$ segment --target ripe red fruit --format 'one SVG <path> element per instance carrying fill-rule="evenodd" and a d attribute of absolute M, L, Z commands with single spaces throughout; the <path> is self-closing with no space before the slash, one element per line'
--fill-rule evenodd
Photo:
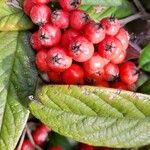
<path fill-rule="evenodd" d="M 47 64 L 46 60 L 47 56 L 47 51 L 43 50 L 40 50 L 36 55 L 36 59 L 35 57 L 37 67 L 40 71 L 47 72 L 49 70 Z"/>
<path fill-rule="evenodd" d="M 105 18 L 100 21 L 102 25 L 103 25 L 106 30 L 106 34 L 109 35 L 113 36 L 117 34 L 121 26 L 120 25 L 119 20 L 113 17 L 109 17 Z"/>
<path fill-rule="evenodd" d="M 38 25 L 40 25 L 50 22 L 51 12 L 50 8 L 46 5 L 44 4 L 37 4 L 39 5 L 34 5 L 31 10 L 30 13 L 30 15 L 32 22 Z"/>
<path fill-rule="evenodd" d="M 49 24 L 44 24 L 46 25 L 42 25 L 40 28 L 38 34 L 39 32 L 39 35 L 41 42 L 43 46 L 50 47 L 58 44 L 61 38 L 61 32 L 59 28 L 53 25 Z"/>
<path fill-rule="evenodd" d="M 35 4 L 33 1 L 34 0 L 24 0 L 23 5 L 23 9 L 25 13 L 29 16 L 30 14 L 30 12 L 32 8 Z"/>
<path fill-rule="evenodd" d="M 32 134 L 33 139 L 36 144 L 40 146 L 43 146 L 45 144 L 46 138 L 47 138 L 49 129 L 44 125 L 43 124 L 39 126 Z"/>
<path fill-rule="evenodd" d="M 129 44 L 129 35 L 127 31 L 123 28 L 120 28 L 119 32 L 117 33 L 116 38 L 119 39 L 122 44 L 124 50 L 126 50 Z"/>
<path fill-rule="evenodd" d="M 74 40 L 73 39 L 70 43 L 69 48 L 69 52 L 73 59 L 78 62 L 84 62 L 91 58 L 94 53 L 94 47 L 92 43 L 88 41 L 85 37 L 81 36 L 76 37 Z"/>
<path fill-rule="evenodd" d="M 98 49 L 100 56 L 101 56 L 111 61 L 116 64 L 120 63 L 124 60 L 120 59 L 119 58 L 119 62 L 118 60 L 116 62 L 116 58 L 118 59 L 117 56 L 118 58 L 120 54 L 123 53 L 123 50 L 121 42 L 116 38 L 111 36 L 107 36 L 103 41 L 99 43 L 98 48 Z"/>
<path fill-rule="evenodd" d="M 56 83 L 62 83 L 62 74 L 58 72 L 49 71 L 48 73 L 47 71 L 48 76 L 50 80 Z"/>
<path fill-rule="evenodd" d="M 92 22 L 88 23 L 85 27 L 84 31 L 86 38 L 90 41 L 95 44 L 97 44 L 102 41 L 105 37 L 105 30 L 102 24 L 94 22 L 93 20 Z"/>
<path fill-rule="evenodd" d="M 80 150 L 94 150 L 96 149 L 92 146 L 85 144 L 81 144 L 80 146 Z"/>
<path fill-rule="evenodd" d="M 82 68 L 81 66 L 80 68 L 80 66 L 76 64 L 72 64 L 70 68 L 69 68 L 65 71 L 64 71 L 62 75 L 63 81 L 64 83 L 69 84 L 79 84 L 83 82 L 84 72 Z"/>
<path fill-rule="evenodd" d="M 75 39 L 74 38 L 78 36 L 79 34 L 80 33 L 73 29 L 69 29 L 65 31 L 62 35 L 61 42 L 62 46 L 66 47 L 67 48 L 68 48 L 71 41 Z"/>
<path fill-rule="evenodd" d="M 35 149 L 31 142 L 27 139 L 25 139 L 22 145 L 21 150 L 35 150 Z"/>
<path fill-rule="evenodd" d="M 67 11 L 71 11 L 76 9 L 80 6 L 81 2 L 81 0 L 59 0 L 59 2 L 62 8 Z"/>
<path fill-rule="evenodd" d="M 97 72 L 102 72 L 104 68 L 104 66 L 109 62 L 103 58 L 97 53 L 95 53 L 89 60 L 83 63 L 84 70 L 90 74 L 99 73 Z"/>
<path fill-rule="evenodd" d="M 89 17 L 87 13 L 86 15 L 86 12 L 82 10 L 75 10 L 71 12 L 70 17 L 70 25 L 73 29 L 80 30 L 89 22 Z"/>
<path fill-rule="evenodd" d="M 138 79 L 138 70 L 134 63 L 129 61 L 127 62 L 126 62 L 120 65 L 119 70 L 120 68 L 120 78 L 124 83 L 128 84 L 132 85 L 131 84 L 135 83 Z"/>
<path fill-rule="evenodd" d="M 50 150 L 64 150 L 59 146 L 54 146 L 49 149 Z"/>
<path fill-rule="evenodd" d="M 106 87 L 109 88 L 109 82 L 108 82 L 104 80 L 100 80 L 99 82 L 96 82 L 96 86 L 102 87 Z"/>
<path fill-rule="evenodd" d="M 103 78 L 107 81 L 112 81 L 118 77 L 119 75 L 119 69 L 118 65 L 116 65 L 112 63 L 108 63 L 104 68 L 104 74 Z"/>
<path fill-rule="evenodd" d="M 60 9 L 61 10 L 57 10 L 53 11 L 53 13 L 51 15 L 51 21 L 53 24 L 54 25 L 55 25 L 60 28 L 63 29 L 68 28 L 69 24 L 69 13 L 65 11 Z"/>
<path fill-rule="evenodd" d="M 32 0 L 37 4 L 47 4 L 48 3 L 52 1 L 50 0 Z"/>
<path fill-rule="evenodd" d="M 123 82 L 119 81 L 121 82 L 116 82 L 112 84 L 112 88 L 123 90 L 128 90 L 128 85 Z"/>
<path fill-rule="evenodd" d="M 35 50 L 39 51 L 42 47 L 42 46 L 41 42 L 39 38 L 38 32 L 34 32 L 32 35 L 30 40 L 32 48 Z"/>
<path fill-rule="evenodd" d="M 49 69 L 50 69 L 55 72 L 62 72 L 64 71 L 71 66 L 72 62 L 72 58 L 68 56 L 67 57 L 66 50 L 64 48 L 60 47 L 54 47 L 52 48 L 48 51 L 47 62 Z"/>

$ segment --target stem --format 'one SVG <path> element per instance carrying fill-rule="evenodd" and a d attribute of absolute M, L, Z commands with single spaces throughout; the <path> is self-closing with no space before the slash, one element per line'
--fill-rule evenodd
<path fill-rule="evenodd" d="M 130 41 L 129 44 L 129 45 L 139 52 L 141 52 L 141 50 L 142 50 L 140 46 L 135 43 Z"/>
<path fill-rule="evenodd" d="M 133 0 L 133 1 L 140 12 L 145 13 L 146 13 L 146 12 L 143 6 L 139 0 Z"/>

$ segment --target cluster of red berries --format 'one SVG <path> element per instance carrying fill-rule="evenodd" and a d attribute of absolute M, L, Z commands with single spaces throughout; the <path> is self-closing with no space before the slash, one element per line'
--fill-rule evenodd
<path fill-rule="evenodd" d="M 50 80 L 55 83 L 62 84 L 68 84 L 93 85 L 100 86 L 111 87 L 129 90 L 131 89 L 130 87 L 137 81 L 138 77 L 138 71 L 134 63 L 129 61 L 125 63 L 126 54 L 126 50 L 128 46 L 129 42 L 129 37 L 128 33 L 125 29 L 120 26 L 119 20 L 113 17 L 104 18 L 98 22 L 93 21 L 85 11 L 79 9 L 79 6 L 82 0 L 58 0 L 61 9 L 57 9 L 53 11 L 51 9 L 47 4 L 50 3 L 50 0 L 24 0 L 24 10 L 31 18 L 34 23 L 39 26 L 39 30 L 32 34 L 31 41 L 31 45 L 37 51 L 36 58 L 36 64 L 38 69 L 43 72 L 46 72 Z"/>

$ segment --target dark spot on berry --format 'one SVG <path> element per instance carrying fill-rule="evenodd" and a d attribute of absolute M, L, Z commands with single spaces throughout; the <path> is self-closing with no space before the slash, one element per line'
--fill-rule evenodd
<path fill-rule="evenodd" d="M 81 52 L 80 46 L 82 45 L 80 44 L 74 44 L 72 47 L 72 52 L 75 53 L 79 52 L 80 51 Z"/>
<path fill-rule="evenodd" d="M 89 21 L 89 15 L 85 13 L 84 12 L 82 17 L 86 23 L 87 22 Z"/>
<path fill-rule="evenodd" d="M 55 63 L 60 64 L 59 60 L 63 59 L 60 57 L 59 56 L 57 53 L 56 55 L 52 57 L 52 63 L 55 64 Z"/>
<path fill-rule="evenodd" d="M 41 41 L 42 40 L 49 39 L 46 35 L 45 33 L 41 33 L 40 36 Z"/>
<path fill-rule="evenodd" d="M 140 72 L 140 70 L 136 68 L 135 70 L 134 68 L 133 75 L 138 75 Z"/>
<path fill-rule="evenodd" d="M 114 16 L 110 16 L 112 17 L 109 17 L 109 22 L 115 22 L 116 18 Z"/>
<path fill-rule="evenodd" d="M 85 78 L 85 82 L 89 85 L 94 85 L 96 82 L 96 80 L 91 78 Z"/>
<path fill-rule="evenodd" d="M 71 0 L 70 5 L 74 7 L 75 8 L 77 8 L 80 4 L 80 0 Z"/>
<path fill-rule="evenodd" d="M 112 45 L 112 41 L 111 43 L 107 43 L 105 47 L 106 52 L 107 51 L 110 51 L 111 52 L 113 48 L 116 48 Z"/>
<path fill-rule="evenodd" d="M 95 25 L 98 30 L 103 29 L 104 29 L 103 25 L 99 23 L 95 23 Z"/>
<path fill-rule="evenodd" d="M 61 14 L 56 10 L 55 10 L 52 15 L 53 18 L 51 18 L 56 20 L 59 16 Z"/>

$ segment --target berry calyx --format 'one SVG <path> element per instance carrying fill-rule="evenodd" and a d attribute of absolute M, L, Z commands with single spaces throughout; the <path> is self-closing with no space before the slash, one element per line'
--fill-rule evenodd
<path fill-rule="evenodd" d="M 90 41 L 95 44 L 97 44 L 102 41 L 105 37 L 105 29 L 102 24 L 94 22 L 93 20 L 92 22 L 88 23 L 85 27 L 84 31 L 86 38 Z"/>
<path fill-rule="evenodd" d="M 106 34 L 109 35 L 113 36 L 117 34 L 121 26 L 118 19 L 117 19 L 113 17 L 109 17 L 105 18 L 100 21 L 102 25 L 103 25 L 106 30 Z"/>
<path fill-rule="evenodd" d="M 59 28 L 51 24 L 44 24 L 46 25 L 42 25 L 39 30 L 38 32 L 39 34 L 40 40 L 42 45 L 46 47 L 50 47 L 55 45 L 58 44 L 61 38 L 61 32 Z"/>
<path fill-rule="evenodd" d="M 83 70 L 81 66 L 80 68 L 80 66 L 76 64 L 72 64 L 70 68 L 67 69 L 67 70 L 63 72 L 62 76 L 64 83 L 69 84 L 79 84 L 83 82 L 84 75 L 84 71 Z"/>
<path fill-rule="evenodd" d="M 36 55 L 35 61 L 36 61 L 37 68 L 41 71 L 46 72 L 49 70 L 48 67 L 46 60 L 47 58 L 47 51 L 45 50 L 40 50 Z"/>
<path fill-rule="evenodd" d="M 86 12 L 82 10 L 75 10 L 71 12 L 70 17 L 70 25 L 73 29 L 77 30 L 81 30 L 89 21 L 89 17 L 87 13 L 86 15 Z"/>
<path fill-rule="evenodd" d="M 47 72 L 47 74 L 49 78 L 52 82 L 59 83 L 63 83 L 62 78 L 62 74 L 59 72 L 58 72 L 51 71 Z"/>
<path fill-rule="evenodd" d="M 50 22 L 51 12 L 50 8 L 46 5 L 42 4 L 37 4 L 39 5 L 34 5 L 31 10 L 30 13 L 30 15 L 32 22 L 36 24 L 36 25 L 40 25 Z"/>
<path fill-rule="evenodd" d="M 76 9 L 80 6 L 81 2 L 81 0 L 59 0 L 59 3 L 63 9 L 67 11 L 71 11 Z"/>
<path fill-rule="evenodd" d="M 27 139 L 25 139 L 22 145 L 21 150 L 35 150 L 35 149 L 31 142 Z"/>
<path fill-rule="evenodd" d="M 136 82 L 138 79 L 139 72 L 137 68 L 133 62 L 129 61 L 127 62 L 126 62 L 120 65 L 119 70 L 120 68 L 120 77 L 121 81 L 123 81 L 125 83 L 130 85 Z"/>
<path fill-rule="evenodd" d="M 62 72 L 64 71 L 71 66 L 72 62 L 72 58 L 68 56 L 67 57 L 66 50 L 64 48 L 60 47 L 55 47 L 51 48 L 48 52 L 47 59 L 46 59 L 49 69 L 50 69 L 55 72 Z"/>
<path fill-rule="evenodd" d="M 85 37 L 81 36 L 76 37 L 73 41 L 70 42 L 69 49 L 69 53 L 70 55 L 75 61 L 80 62 L 84 62 L 91 58 L 94 53 L 94 47 L 92 43 L 88 41 Z"/>

